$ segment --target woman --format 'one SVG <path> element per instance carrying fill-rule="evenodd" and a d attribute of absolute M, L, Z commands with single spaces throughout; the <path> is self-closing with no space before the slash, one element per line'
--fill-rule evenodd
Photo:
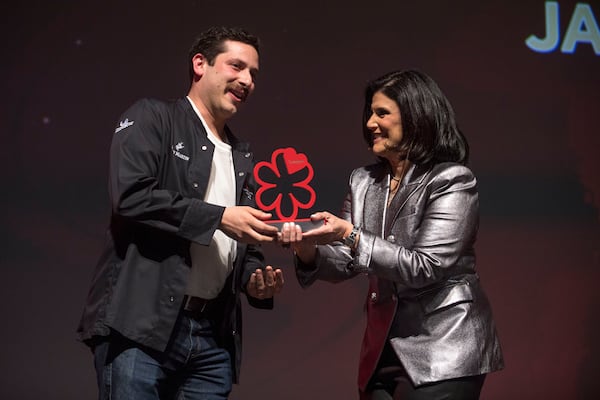
<path fill-rule="evenodd" d="M 339 218 L 328 212 L 315 213 L 311 219 L 324 222 L 317 228 L 304 233 L 296 224 L 286 224 L 282 229 L 281 241 L 285 244 L 292 244 L 296 255 L 296 272 L 301 286 L 306 287 L 318 279 L 336 283 L 365 273 L 369 279 L 369 291 L 366 302 L 367 324 L 361 350 L 358 379 L 360 399 L 478 399 L 486 374 L 503 368 L 503 360 L 488 300 L 481 287 L 475 268 L 474 246 L 478 223 L 478 197 L 475 177 L 465 165 L 468 158 L 468 144 L 456 124 L 451 105 L 433 80 L 421 72 L 408 70 L 389 73 L 369 83 L 365 93 L 363 136 L 379 162 L 354 170 L 349 181 L 349 191 Z"/>

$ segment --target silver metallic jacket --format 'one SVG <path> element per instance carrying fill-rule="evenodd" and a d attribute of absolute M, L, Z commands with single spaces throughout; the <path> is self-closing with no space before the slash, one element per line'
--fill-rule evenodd
<path fill-rule="evenodd" d="M 411 166 L 390 206 L 386 208 L 390 180 L 386 163 L 380 163 L 354 170 L 349 181 L 350 189 L 340 216 L 362 229 L 356 251 L 352 254 L 348 247 L 340 243 L 318 247 L 317 256 L 312 266 L 296 260 L 296 273 L 301 286 L 306 287 L 318 279 L 336 283 L 362 274 L 369 277 L 369 291 L 366 302 L 367 324 L 361 350 L 358 380 L 359 388 L 364 391 L 375 370 L 385 344 L 388 340 L 411 380 L 417 385 L 453 378 L 489 373 L 503 368 L 503 357 L 497 336 L 489 302 L 480 285 L 475 269 L 474 245 L 478 226 L 478 196 L 475 177 L 467 167 L 454 163 L 444 163 L 428 167 Z"/>

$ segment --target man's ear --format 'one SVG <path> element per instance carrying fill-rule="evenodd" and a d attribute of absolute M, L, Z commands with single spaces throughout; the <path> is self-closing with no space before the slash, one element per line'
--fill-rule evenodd
<path fill-rule="evenodd" d="M 207 65 L 207 61 L 206 59 L 202 54 L 198 53 L 198 54 L 194 55 L 191 62 L 192 62 L 193 72 L 194 70 L 194 75 L 198 78 L 202 77 L 204 73 L 206 65 Z"/>

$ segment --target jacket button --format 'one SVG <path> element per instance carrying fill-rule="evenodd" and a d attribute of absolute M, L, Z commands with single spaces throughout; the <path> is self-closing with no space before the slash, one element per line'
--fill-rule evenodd
<path fill-rule="evenodd" d="M 395 236 L 391 234 L 391 236 L 390 234 L 387 238 L 387 241 L 394 243 L 395 241 Z"/>
<path fill-rule="evenodd" d="M 199 184 L 195 182 L 192 184 L 194 188 L 198 188 L 199 186 Z"/>
<path fill-rule="evenodd" d="M 205 145 L 204 145 L 200 148 L 203 150 L 207 150 L 207 146 Z"/>
<path fill-rule="evenodd" d="M 244 156 L 244 157 L 249 158 L 251 155 L 251 153 L 246 153 Z"/>
<path fill-rule="evenodd" d="M 237 174 L 241 177 L 244 176 L 245 173 L 244 172 L 240 172 Z"/>
<path fill-rule="evenodd" d="M 371 292 L 370 295 L 370 299 L 373 303 L 374 302 L 377 300 L 377 293 L 375 292 Z"/>
<path fill-rule="evenodd" d="M 170 296 L 169 299 L 170 302 L 174 302 L 174 296 Z"/>

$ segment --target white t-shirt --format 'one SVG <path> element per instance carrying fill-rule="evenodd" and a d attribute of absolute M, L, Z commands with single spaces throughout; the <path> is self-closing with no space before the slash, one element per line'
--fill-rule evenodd
<path fill-rule="evenodd" d="M 224 234 L 221 230 L 217 229 L 214 234 L 209 246 L 198 245 L 192 241 L 190 248 L 192 267 L 186 290 L 186 294 L 207 299 L 215 298 L 222 289 L 229 274 L 233 268 L 233 263 L 235 259 L 237 246 L 236 241 Z M 226 207 L 235 205 L 236 184 L 231 146 L 217 138 L 208 127 L 195 105 L 188 96 L 190 103 L 206 129 L 208 138 L 215 146 L 209 180 L 204 200 L 209 203 Z"/>

